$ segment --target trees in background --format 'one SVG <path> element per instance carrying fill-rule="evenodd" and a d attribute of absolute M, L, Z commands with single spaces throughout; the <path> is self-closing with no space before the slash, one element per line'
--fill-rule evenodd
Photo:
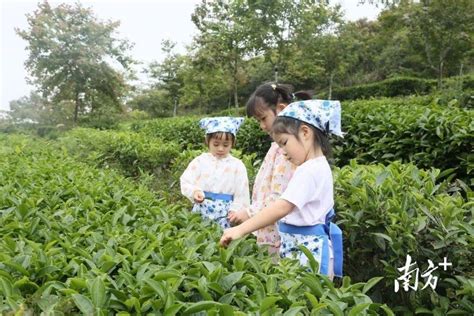
<path fill-rule="evenodd" d="M 130 96 L 127 81 L 133 61 L 127 54 L 130 42 L 113 37 L 119 22 L 101 22 L 93 14 L 78 3 L 74 5 L 63 4 L 53 8 L 46 2 L 39 4 L 38 10 L 28 16 L 29 29 L 16 31 L 28 42 L 29 57 L 26 64 L 39 93 L 47 104 L 54 104 L 53 111 L 58 111 L 60 106 L 73 104 L 74 122 L 79 114 L 107 113 L 120 110 L 127 96 L 127 106 L 147 112 L 153 117 L 176 115 L 178 107 L 189 113 L 202 113 L 242 105 L 254 89 L 262 82 L 276 80 L 293 84 L 296 89 L 312 89 L 331 98 L 333 88 L 363 84 L 398 76 L 411 76 L 421 78 L 437 78 L 440 86 L 442 77 L 471 72 L 474 66 L 474 2 L 469 0 L 383 1 L 365 1 L 386 6 L 376 21 L 343 21 L 340 7 L 329 1 L 303 0 L 202 0 L 190 18 L 199 30 L 184 54 L 178 54 L 172 41 L 163 41 L 164 60 L 150 63 L 144 70 L 152 81 L 152 85 Z M 19 108 L 27 103 L 18 102 Z"/>
<path fill-rule="evenodd" d="M 406 18 L 406 22 L 411 34 L 410 41 L 414 48 L 419 51 L 423 57 L 423 65 L 436 75 L 438 82 L 438 87 L 441 88 L 443 75 L 456 74 L 464 65 L 470 56 L 472 63 L 474 38 L 474 2 L 470 0 L 435 0 L 431 1 L 423 1 L 416 5 L 411 5 Z"/>
<path fill-rule="evenodd" d="M 159 93 L 162 95 L 162 100 L 161 104 L 156 104 L 159 108 L 159 112 L 166 113 L 171 107 L 173 110 L 173 115 L 176 116 L 178 103 L 182 95 L 183 81 L 183 71 L 186 60 L 187 57 L 174 52 L 174 50 L 176 43 L 170 40 L 164 40 L 162 43 L 162 50 L 165 54 L 165 58 L 161 63 L 157 62 L 152 62 L 145 71 L 154 81 L 150 92 L 156 95 Z"/>
<path fill-rule="evenodd" d="M 29 55 L 25 65 L 31 76 L 33 84 L 38 87 L 38 91 L 50 102 L 58 104 L 62 102 L 75 102 L 73 121 L 76 122 L 79 114 L 93 113 L 101 108 L 120 109 L 121 100 L 128 88 L 126 81 L 133 60 L 126 53 L 132 47 L 128 41 L 116 38 L 114 33 L 120 22 L 102 22 L 95 17 L 91 9 L 82 7 L 78 1 L 74 5 L 62 4 L 52 8 L 48 2 L 44 1 L 38 5 L 38 9 L 32 14 L 27 15 L 28 28 L 24 30 L 17 29 L 17 34 L 27 42 L 27 48 Z"/>

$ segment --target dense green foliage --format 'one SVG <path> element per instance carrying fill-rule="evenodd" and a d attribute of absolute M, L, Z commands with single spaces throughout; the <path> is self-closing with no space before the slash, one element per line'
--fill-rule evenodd
<path fill-rule="evenodd" d="M 141 134 L 125 132 L 107 131 L 99 131 L 92 129 L 77 128 L 71 131 L 61 138 L 61 143 L 68 152 L 79 157 L 81 161 L 88 161 L 96 164 L 101 167 L 108 167 L 116 165 L 126 176 L 138 176 L 141 172 L 145 172 L 159 174 L 165 170 L 170 166 L 173 159 L 177 156 L 180 151 L 179 145 L 171 141 L 164 141 L 158 138 L 151 138 Z"/>
<path fill-rule="evenodd" d="M 472 136 L 474 132 L 474 121 L 471 109 L 460 108 L 455 106 L 441 106 L 433 103 L 431 98 L 418 97 L 416 98 L 386 99 L 346 102 L 342 103 L 342 113 L 343 131 L 347 133 L 344 139 L 334 139 L 334 160 L 337 166 L 345 166 L 351 159 L 355 159 L 360 163 L 382 163 L 398 160 L 405 162 L 412 162 L 419 167 L 428 169 L 432 167 L 451 171 L 453 175 L 470 185 L 474 168 L 474 155 L 472 151 Z M 203 141 L 203 133 L 198 126 L 198 118 L 187 117 L 161 120 L 142 121 L 132 124 L 132 130 L 142 132 L 149 136 L 158 137 L 179 143 L 182 149 L 194 149 L 201 148 Z M 254 119 L 246 119 L 237 137 L 237 148 L 248 154 L 255 153 L 259 159 L 263 158 L 270 145 L 268 136 L 263 133 Z"/>
<path fill-rule="evenodd" d="M 474 107 L 473 93 L 474 89 L 474 76 L 459 76 L 443 80 L 444 88 L 440 90 L 436 90 L 436 80 L 422 79 L 414 77 L 396 77 L 374 83 L 337 88 L 332 90 L 332 99 L 341 100 L 350 100 L 389 97 L 419 95 L 436 95 L 443 100 L 439 100 L 440 104 L 446 105 L 453 102 L 461 106 L 470 108 Z M 318 98 L 328 99 L 328 96 L 325 91 L 317 94 Z"/>
<path fill-rule="evenodd" d="M 322 314 L 332 313 L 341 314 L 394 315 L 387 306 L 373 302 L 366 293 L 381 279 L 375 278 L 366 283 L 351 284 L 347 276 L 340 287 L 336 287 L 327 279 L 304 269 L 294 260 L 282 260 L 280 264 L 274 264 L 273 259 L 258 249 L 252 240 L 243 240 L 226 249 L 219 247 L 217 241 L 221 232 L 216 226 L 201 222 L 200 218 L 179 205 L 167 206 L 146 189 L 131 183 L 113 171 L 99 170 L 76 161 L 49 144 L 16 136 L 0 137 L 0 235 L 0 310 L 4 313 L 12 310 L 21 313 L 70 314 L 123 315 L 156 313 L 170 315 L 195 313 L 203 310 L 214 315 L 218 312 L 228 315 L 260 314 L 264 315 L 308 313 L 312 310 Z"/>
<path fill-rule="evenodd" d="M 388 100 L 379 100 L 343 103 L 343 111 L 342 115 L 343 129 L 347 134 L 344 139 L 336 141 L 336 159 L 338 165 L 343 165 L 354 158 L 361 163 L 385 162 L 399 160 L 406 162 L 412 162 L 419 167 L 428 169 L 432 167 L 452 171 L 456 177 L 462 179 L 469 184 L 474 168 L 474 154 L 472 150 L 472 137 L 474 133 L 474 117 L 471 110 L 453 106 L 449 107 L 443 107 L 433 104 L 425 105 L 417 103 L 416 99 L 406 99 L 399 103 L 393 103 Z"/>
<path fill-rule="evenodd" d="M 30 53 L 25 64 L 39 90 L 45 99 L 45 103 L 52 99 L 56 105 L 63 101 L 74 104 L 69 120 L 77 121 L 78 115 L 96 111 L 105 108 L 109 111 L 114 111 L 121 106 L 121 98 L 127 89 L 126 78 L 132 60 L 127 54 L 127 50 L 132 47 L 128 41 L 115 38 L 114 34 L 120 22 L 102 22 L 95 17 L 92 10 L 85 8 L 78 2 L 74 5 L 62 4 L 56 7 L 51 7 L 48 1 L 38 4 L 38 10 L 27 16 L 28 28 L 21 30 L 17 29 L 18 35 L 27 42 L 27 48 Z M 113 62 L 121 66 L 121 71 L 112 65 Z M 56 106 L 59 112 L 63 111 L 62 106 Z M 42 110 L 40 105 L 37 110 Z"/>
<path fill-rule="evenodd" d="M 428 94 L 435 86 L 436 82 L 433 80 L 405 77 L 397 77 L 374 83 L 334 89 L 332 92 L 332 99 L 339 100 L 346 100 L 365 99 L 373 97 L 391 97 L 409 95 L 417 95 Z M 325 99 L 328 96 L 324 93 L 317 96 Z"/>
<path fill-rule="evenodd" d="M 338 216 L 338 222 L 342 224 L 345 236 L 345 272 L 356 280 L 364 280 L 374 275 L 385 275 L 385 283 L 378 286 L 382 300 L 387 302 L 399 312 L 411 310 L 424 306 L 436 313 L 445 315 L 449 309 L 462 309 L 466 315 L 474 312 L 473 288 L 474 270 L 474 202 L 471 198 L 467 203 L 460 194 L 449 194 L 449 184 L 445 181 L 439 181 L 441 172 L 437 170 L 423 171 L 410 164 L 392 163 L 388 165 L 359 166 L 353 163 L 335 171 L 336 208 Z M 452 267 L 446 271 L 438 268 L 439 281 L 435 293 L 428 291 L 420 291 L 410 296 L 405 293 L 394 293 L 393 288 L 394 280 L 400 276 L 400 272 L 396 269 L 404 266 L 407 253 L 417 262 L 421 273 L 427 269 L 429 259 L 437 265 L 446 257 L 452 262 Z M 421 279 L 420 287 L 426 285 L 427 279 Z"/>

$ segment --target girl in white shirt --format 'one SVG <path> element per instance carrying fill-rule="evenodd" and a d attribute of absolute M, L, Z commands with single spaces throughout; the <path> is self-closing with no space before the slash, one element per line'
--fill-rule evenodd
<path fill-rule="evenodd" d="M 331 169 L 326 158 L 330 153 L 328 134 L 342 136 L 340 121 L 340 105 L 339 101 L 315 100 L 308 100 L 291 103 L 279 113 L 272 126 L 272 137 L 285 152 L 288 160 L 298 166 L 286 189 L 279 199 L 248 220 L 237 226 L 226 230 L 220 241 L 221 245 L 226 246 L 232 241 L 269 224 L 279 220 L 279 231 L 282 241 L 279 254 L 284 257 L 296 256 L 303 265 L 307 264 L 307 259 L 298 246 L 303 245 L 310 251 L 319 263 L 319 273 L 331 276 L 342 276 L 342 233 L 338 226 L 330 221 L 334 216 L 333 181 Z"/>
<path fill-rule="evenodd" d="M 181 191 L 194 205 L 192 211 L 200 213 L 203 218 L 209 219 L 217 223 L 224 229 L 231 227 L 227 218 L 229 211 L 240 211 L 248 208 L 250 204 L 248 179 L 246 167 L 241 161 L 230 154 L 231 149 L 235 143 L 236 134 L 244 119 L 231 117 L 213 117 L 200 120 L 200 127 L 206 130 L 205 142 L 210 151 L 200 155 L 192 160 L 180 178 Z"/>

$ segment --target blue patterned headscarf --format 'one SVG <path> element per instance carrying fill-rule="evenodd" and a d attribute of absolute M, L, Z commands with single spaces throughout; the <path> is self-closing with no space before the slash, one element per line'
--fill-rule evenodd
<path fill-rule="evenodd" d="M 331 100 L 314 100 L 307 100 L 294 102 L 290 104 L 277 115 L 280 116 L 294 118 L 311 125 L 328 134 L 331 134 L 343 137 L 343 134 L 341 130 L 341 105 L 339 101 Z"/>
<path fill-rule="evenodd" d="M 243 117 L 207 117 L 209 118 L 204 118 L 200 120 L 199 125 L 201 128 L 206 130 L 206 134 L 216 133 L 217 132 L 227 132 L 232 133 L 235 137 L 238 130 L 244 119 Z"/>

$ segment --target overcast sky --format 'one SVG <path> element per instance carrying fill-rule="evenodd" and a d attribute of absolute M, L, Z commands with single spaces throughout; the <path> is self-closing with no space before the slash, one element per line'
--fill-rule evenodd
<path fill-rule="evenodd" d="M 92 8 L 96 16 L 101 20 L 120 20 L 121 24 L 118 30 L 120 38 L 125 38 L 136 44 L 131 53 L 132 57 L 146 64 L 155 60 L 160 61 L 163 57 L 161 51 L 161 40 L 170 39 L 178 43 L 178 51 L 184 54 L 186 45 L 190 43 L 196 31 L 190 17 L 196 5 L 202 1 L 198 0 L 94 0 L 96 1 L 82 0 L 83 6 Z M 0 110 L 8 110 L 10 101 L 29 95 L 32 87 L 27 84 L 25 78 L 28 74 L 24 68 L 24 63 L 27 58 L 26 43 L 15 33 L 14 28 L 26 29 L 28 27 L 25 14 L 33 12 L 37 7 L 38 0 L 0 0 L 1 19 L 0 30 L 1 34 L 0 67 L 1 74 L 0 83 Z M 369 4 L 359 5 L 359 0 L 332 0 L 331 3 L 341 3 L 348 20 L 354 20 L 364 17 L 374 20 L 381 9 Z M 49 0 L 50 4 L 54 6 L 60 3 L 73 3 L 76 1 L 57 1 Z"/>

